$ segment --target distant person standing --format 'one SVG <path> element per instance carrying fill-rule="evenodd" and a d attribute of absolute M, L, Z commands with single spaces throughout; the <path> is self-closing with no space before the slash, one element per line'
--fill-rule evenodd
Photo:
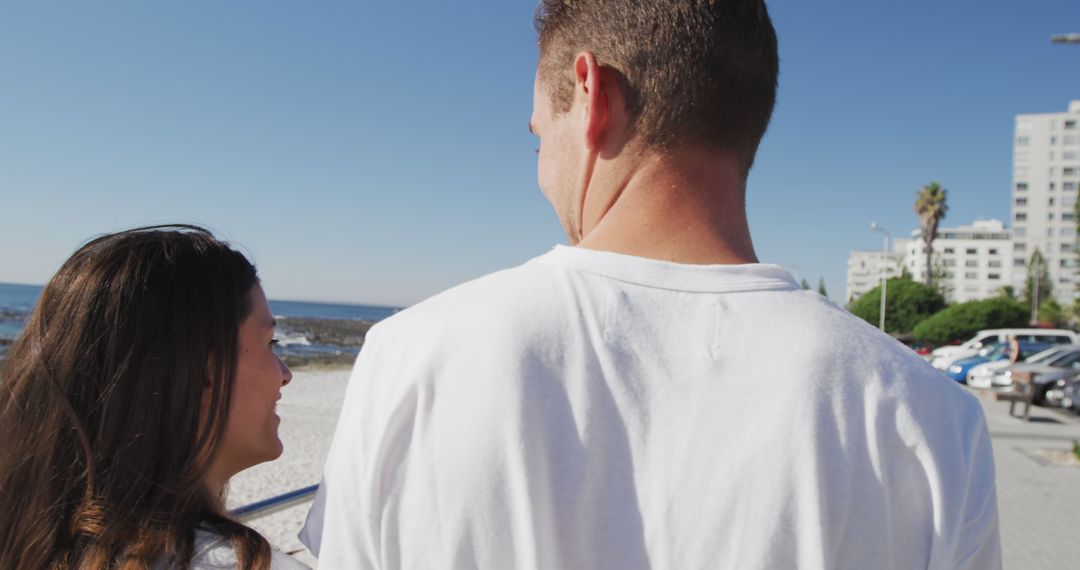
<path fill-rule="evenodd" d="M 745 215 L 745 181 L 774 106 L 778 65 L 776 36 L 761 0 L 543 1 L 536 17 L 541 53 L 530 128 L 540 139 L 538 178 L 571 242 L 520 266 L 456 287 L 375 326 L 358 358 L 317 497 L 301 536 L 325 568 L 644 569 L 881 568 L 1001 568 L 993 464 L 989 437 L 979 403 L 897 342 L 799 285 L 778 266 L 758 264 Z"/>
<path fill-rule="evenodd" d="M 1009 365 L 1014 364 L 1019 361 L 1021 352 L 1019 343 L 1015 335 L 1011 335 L 1008 337 Z"/>

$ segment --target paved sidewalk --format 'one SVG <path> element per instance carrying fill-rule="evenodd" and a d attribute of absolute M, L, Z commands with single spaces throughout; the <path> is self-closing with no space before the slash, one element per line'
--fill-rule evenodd
<path fill-rule="evenodd" d="M 1055 465 L 1037 453 L 1046 450 L 1072 450 L 1072 440 L 1080 440 L 1080 417 L 1053 409 L 1033 407 L 1030 422 L 1008 416 L 1009 403 L 993 401 L 988 393 L 972 390 L 979 397 L 985 411 L 992 439 L 997 471 L 997 488 L 1005 570 L 1054 570 L 1080 567 L 1076 551 L 1076 541 L 1080 534 L 1080 467 Z"/>

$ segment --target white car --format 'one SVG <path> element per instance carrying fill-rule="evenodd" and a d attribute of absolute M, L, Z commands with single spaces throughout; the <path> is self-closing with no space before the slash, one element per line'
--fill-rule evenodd
<path fill-rule="evenodd" d="M 931 364 L 936 368 L 943 371 L 947 370 L 957 360 L 974 356 L 985 346 L 1007 341 L 1010 336 L 1016 336 L 1018 341 L 1034 343 L 1070 344 L 1080 342 L 1080 338 L 1072 331 L 1060 329 L 1047 329 L 1027 328 L 1025 329 L 991 329 L 979 331 L 974 337 L 963 344 L 958 346 L 946 346 L 936 349 L 932 352 Z"/>
<path fill-rule="evenodd" d="M 985 388 L 993 386 L 992 379 L 999 373 L 1003 375 L 1008 369 L 1011 363 L 1007 358 L 1006 360 L 993 361 L 984 363 L 974 367 L 968 373 L 966 382 L 969 386 L 979 388 Z"/>

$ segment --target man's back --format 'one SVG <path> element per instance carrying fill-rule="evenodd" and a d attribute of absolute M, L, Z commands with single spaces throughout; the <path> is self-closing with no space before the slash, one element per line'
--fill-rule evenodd
<path fill-rule="evenodd" d="M 357 363 L 319 494 L 305 531 L 324 568 L 976 568 L 999 566 L 992 457 L 979 405 L 903 347 L 813 293 L 801 291 L 784 271 L 769 265 L 689 266 L 562 246 L 529 263 L 450 290 L 375 327 Z"/>

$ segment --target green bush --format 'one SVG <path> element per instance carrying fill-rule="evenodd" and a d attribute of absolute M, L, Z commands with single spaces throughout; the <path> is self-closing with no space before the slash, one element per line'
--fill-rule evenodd
<path fill-rule="evenodd" d="M 910 333 L 917 324 L 942 309 L 945 305 L 942 295 L 934 288 L 906 277 L 890 278 L 887 283 L 886 300 L 886 331 L 895 334 Z M 881 286 L 867 292 L 851 304 L 849 311 L 877 327 L 880 323 Z"/>
<path fill-rule="evenodd" d="M 1022 303 L 1003 297 L 998 297 L 953 305 L 933 315 L 914 328 L 914 335 L 917 340 L 938 345 L 957 340 L 966 340 L 982 329 L 1018 327 L 1025 326 L 1028 318 L 1028 312 Z"/>
<path fill-rule="evenodd" d="M 1051 298 L 1044 301 L 1038 306 L 1038 320 L 1043 323 L 1055 328 L 1060 327 L 1065 323 L 1066 317 L 1065 312 L 1061 305 Z"/>

